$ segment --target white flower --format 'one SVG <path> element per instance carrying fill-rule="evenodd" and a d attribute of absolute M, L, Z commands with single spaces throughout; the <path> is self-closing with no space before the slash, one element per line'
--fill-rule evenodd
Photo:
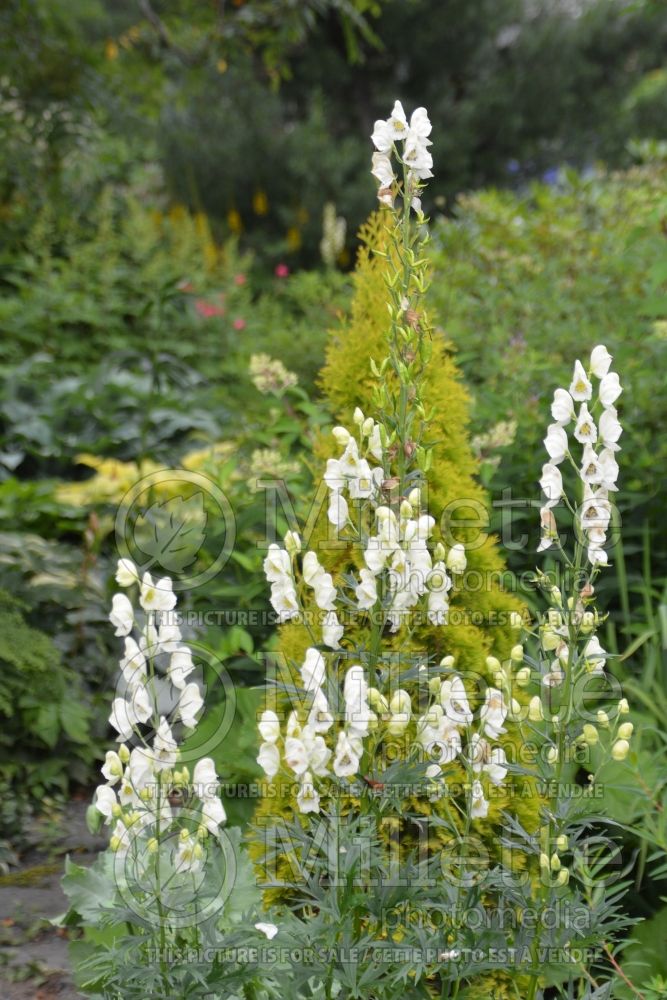
<path fill-rule="evenodd" d="M 374 423 L 374 425 L 368 440 L 368 448 L 370 452 L 377 461 L 382 462 L 383 460 L 383 450 L 382 441 L 379 423 Z"/>
<path fill-rule="evenodd" d="M 569 390 L 570 394 L 574 400 L 580 402 L 592 399 L 592 385 L 581 363 L 578 359 L 574 366 L 574 372 L 572 382 Z"/>
<path fill-rule="evenodd" d="M 301 550 L 301 538 L 297 532 L 289 530 L 284 537 L 285 548 L 288 554 L 289 555 L 298 554 Z"/>
<path fill-rule="evenodd" d="M 355 747 L 344 731 L 339 732 L 333 765 L 334 773 L 339 777 L 353 777 L 358 771 L 360 757 L 356 752 Z"/>
<path fill-rule="evenodd" d="M 290 577 L 284 576 L 280 580 L 273 583 L 271 587 L 270 601 L 281 622 L 287 621 L 291 619 L 299 616 L 299 608 L 298 599 L 294 583 Z"/>
<path fill-rule="evenodd" d="M 349 508 L 346 500 L 340 491 L 331 490 L 329 505 L 327 514 L 329 522 L 339 528 L 343 528 L 347 523 L 349 519 Z"/>
<path fill-rule="evenodd" d="M 485 702 L 480 711 L 480 721 L 486 734 L 493 739 L 498 739 L 500 735 L 507 731 L 502 727 L 507 714 L 507 709 L 504 703 L 502 693 L 498 690 L 494 688 L 489 688 L 486 693 L 486 697 Z"/>
<path fill-rule="evenodd" d="M 604 345 L 598 345 L 591 351 L 590 364 L 590 369 L 595 376 L 601 379 L 608 373 L 612 358 Z"/>
<path fill-rule="evenodd" d="M 327 699 L 323 691 L 318 688 L 314 693 L 313 702 L 310 710 L 307 724 L 313 732 L 326 732 L 334 724 L 334 718 L 330 712 Z"/>
<path fill-rule="evenodd" d="M 363 669 L 360 665 L 353 665 L 347 670 L 344 681 L 344 700 L 346 704 L 357 704 L 368 699 L 368 687 Z"/>
<path fill-rule="evenodd" d="M 622 388 L 620 384 L 618 374 L 614 372 L 610 372 L 602 378 L 599 388 L 599 393 L 600 399 L 604 407 L 612 406 L 615 402 L 622 392 Z"/>
<path fill-rule="evenodd" d="M 378 180 L 381 189 L 386 188 L 390 188 L 395 180 L 395 176 L 389 156 L 384 152 L 375 152 L 372 157 L 372 167 L 371 174 Z"/>
<path fill-rule="evenodd" d="M 396 99 L 391 114 L 387 121 L 387 124 L 391 130 L 393 139 L 401 141 L 406 137 L 408 130 L 408 125 L 405 113 L 402 105 L 400 101 Z"/>
<path fill-rule="evenodd" d="M 111 819 L 113 807 L 117 804 L 116 794 L 113 789 L 106 785 L 100 785 L 96 790 L 94 804 L 96 808 L 105 818 L 108 823 Z"/>
<path fill-rule="evenodd" d="M 446 590 L 434 590 L 429 592 L 427 604 L 427 616 L 430 623 L 439 626 L 446 625 L 448 621 L 449 607 L 449 602 L 448 595 Z"/>
<path fill-rule="evenodd" d="M 373 132 L 371 136 L 373 143 L 377 150 L 383 153 L 388 153 L 392 148 L 394 140 L 392 130 L 388 122 L 384 120 L 376 120 Z"/>
<path fill-rule="evenodd" d="M 157 635 L 157 643 L 159 651 L 171 653 L 175 652 L 179 648 L 182 638 L 182 634 L 179 625 L 175 622 L 171 622 L 166 618 L 159 622 L 159 627 Z"/>
<path fill-rule="evenodd" d="M 590 444 L 585 444 L 582 455 L 582 463 L 580 472 L 580 476 L 583 482 L 589 484 L 601 484 L 603 475 L 597 453 Z"/>
<path fill-rule="evenodd" d="M 115 594 L 112 599 L 112 607 L 109 616 L 109 620 L 116 630 L 115 636 L 127 636 L 133 627 L 134 619 L 132 606 L 128 598 L 123 594 Z"/>
<path fill-rule="evenodd" d="M 588 410 L 586 403 L 582 403 L 574 431 L 575 438 L 582 444 L 593 443 L 597 440 L 597 428 L 594 420 Z"/>
<path fill-rule="evenodd" d="M 587 557 L 592 566 L 600 565 L 598 566 L 604 566 L 608 565 L 608 557 L 605 550 L 595 545 L 589 545 L 587 552 Z"/>
<path fill-rule="evenodd" d="M 542 468 L 542 475 L 539 482 L 542 489 L 547 499 L 545 506 L 549 508 L 556 505 L 560 500 L 563 490 L 562 474 L 556 465 L 549 463 L 545 463 Z"/>
<path fill-rule="evenodd" d="M 541 538 L 537 551 L 540 552 L 549 548 L 558 537 L 557 526 L 556 520 L 549 504 L 545 504 L 540 510 Z"/>
<path fill-rule="evenodd" d="M 285 763 L 298 775 L 304 774 L 308 767 L 308 755 L 306 747 L 303 741 L 296 737 L 289 737 L 285 740 L 284 753 Z"/>
<path fill-rule="evenodd" d="M 342 470 L 340 461 L 336 459 L 328 459 L 324 476 L 324 480 L 330 490 L 338 492 L 346 487 L 346 478 Z"/>
<path fill-rule="evenodd" d="M 604 409 L 599 421 L 599 427 L 600 437 L 605 447 L 613 451 L 619 450 L 620 446 L 617 443 L 622 433 L 622 428 L 617 418 L 617 412 L 615 407 L 611 406 Z"/>
<path fill-rule="evenodd" d="M 331 611 L 326 613 L 322 623 L 322 642 L 333 650 L 339 648 L 340 640 L 344 633 L 344 627 L 340 624 L 337 616 L 335 612 Z"/>
<path fill-rule="evenodd" d="M 442 682 L 439 693 L 440 703 L 448 719 L 456 725 L 469 725 L 473 720 L 473 715 L 471 711 L 466 692 L 462 679 L 457 675 Z"/>
<path fill-rule="evenodd" d="M 146 667 L 146 660 L 143 652 L 132 636 L 128 635 L 125 639 L 125 655 L 120 662 L 120 668 L 124 678 L 129 688 L 133 691 L 138 686 L 145 683 L 147 678 Z"/>
<path fill-rule="evenodd" d="M 123 766 L 119 756 L 115 751 L 108 751 L 105 755 L 105 763 L 101 769 L 102 775 L 106 778 L 110 785 L 114 785 L 123 775 Z"/>
<path fill-rule="evenodd" d="M 142 578 L 140 597 L 140 604 L 144 611 L 171 611 L 175 606 L 178 600 L 173 592 L 172 580 L 168 577 L 164 577 L 155 582 L 147 571 Z"/>
<path fill-rule="evenodd" d="M 568 424 L 574 416 L 574 402 L 568 391 L 562 388 L 557 388 L 554 393 L 554 398 L 551 407 L 551 413 L 554 420 L 560 424 Z"/>
<path fill-rule="evenodd" d="M 602 647 L 597 636 L 593 636 L 589 640 L 584 648 L 583 653 L 588 668 L 592 673 L 599 674 L 603 673 L 607 655 L 606 651 Z"/>
<path fill-rule="evenodd" d="M 322 736 L 318 734 L 313 734 L 310 722 L 304 729 L 304 741 L 308 755 L 308 765 L 310 770 L 319 777 L 324 776 L 328 773 L 328 763 L 332 753 Z M 333 718 L 330 723 L 333 724 Z"/>
<path fill-rule="evenodd" d="M 550 424 L 547 431 L 547 436 L 544 440 L 544 444 L 553 464 L 559 464 L 564 460 L 568 447 L 568 442 L 567 435 L 563 427 L 559 424 Z"/>
<path fill-rule="evenodd" d="M 167 673 L 172 685 L 178 689 L 183 690 L 186 686 L 187 677 L 193 672 L 194 668 L 191 651 L 187 647 L 183 647 L 174 651 L 171 656 L 167 670 Z"/>
<path fill-rule="evenodd" d="M 315 553 L 310 551 L 305 554 L 303 561 L 303 577 L 306 583 L 313 589 L 316 603 L 320 610 L 333 611 L 335 607 L 336 592 L 331 575 L 326 572 L 319 562 Z"/>
<path fill-rule="evenodd" d="M 194 728 L 196 725 L 196 716 L 203 706 L 204 703 L 198 686 L 195 682 L 187 683 L 181 694 L 179 701 L 178 710 L 181 718 L 184 724 L 187 728 Z"/>
<path fill-rule="evenodd" d="M 433 163 L 433 159 L 431 154 L 424 143 L 416 137 L 409 135 L 404 148 L 403 158 L 416 177 L 420 179 L 427 179 L 433 176 L 432 169 Z"/>
<path fill-rule="evenodd" d="M 598 466 L 600 470 L 601 478 L 601 484 L 604 489 L 615 491 L 618 489 L 616 483 L 619 473 L 619 467 L 612 450 L 606 448 L 601 451 L 597 457 Z"/>
<path fill-rule="evenodd" d="M 409 131 L 412 136 L 425 142 L 432 131 L 432 126 L 425 108 L 420 106 L 413 111 L 410 120 Z"/>
<path fill-rule="evenodd" d="M 113 702 L 109 722 L 114 729 L 119 733 L 119 740 L 125 741 L 133 735 L 134 730 L 133 728 L 136 723 L 136 719 L 134 713 L 130 713 L 129 706 L 125 699 L 121 698 L 116 698 Z"/>
<path fill-rule="evenodd" d="M 258 725 L 259 733 L 264 741 L 270 743 L 274 743 L 280 738 L 280 724 L 277 714 L 271 710 L 265 710 L 262 714 Z"/>
<path fill-rule="evenodd" d="M 278 932 L 278 927 L 272 923 L 260 922 L 254 925 L 255 929 L 256 929 L 265 935 L 267 939 L 272 940 Z"/>
<path fill-rule="evenodd" d="M 197 762 L 194 769 L 192 781 L 199 798 L 204 800 L 216 798 L 219 787 L 219 782 L 213 759 L 206 757 Z"/>
<path fill-rule="evenodd" d="M 278 583 L 282 582 L 283 578 L 291 575 L 291 561 L 288 552 L 280 548 L 277 544 L 273 543 L 269 545 L 268 553 L 263 563 L 264 572 L 268 582 L 273 583 Z"/>
<path fill-rule="evenodd" d="M 138 571 L 132 559 L 122 558 L 118 560 L 115 578 L 117 583 L 121 586 L 128 587 L 139 581 Z"/>
<path fill-rule="evenodd" d="M 258 763 L 268 778 L 273 778 L 278 771 L 280 766 L 280 754 L 277 746 L 273 743 L 264 742 L 260 747 L 259 753 L 256 759 Z"/>
<path fill-rule="evenodd" d="M 447 568 L 452 572 L 456 574 L 460 574 L 464 573 L 467 565 L 467 562 L 464 545 L 460 543 L 456 543 L 450 549 L 446 559 Z"/>
<path fill-rule="evenodd" d="M 202 808 L 202 816 L 203 824 L 211 834 L 216 835 L 221 824 L 225 822 L 227 818 L 225 810 L 220 798 L 216 797 L 207 798 L 203 803 Z"/>
<path fill-rule="evenodd" d="M 146 687 L 140 683 L 131 693 L 128 709 L 130 718 L 137 722 L 146 723 L 152 714 L 153 708 L 151 700 Z"/>
<path fill-rule="evenodd" d="M 302 778 L 296 800 L 298 809 L 302 814 L 311 813 L 319 813 L 320 807 L 320 800 L 319 795 L 314 787 L 311 773 L 306 771 Z"/>
<path fill-rule="evenodd" d="M 492 783 L 497 785 L 501 784 L 507 774 L 506 757 L 504 750 L 500 747 L 492 748 L 488 741 L 477 734 L 473 734 L 469 750 L 469 755 L 473 770 L 477 775 L 483 771 L 487 773 Z"/>
<path fill-rule="evenodd" d="M 479 781 L 474 781 L 472 786 L 471 805 L 471 818 L 483 818 L 488 815 L 489 802 L 485 799 L 482 786 Z"/>
<path fill-rule="evenodd" d="M 190 836 L 179 840 L 176 855 L 176 866 L 178 873 L 198 871 L 201 867 L 201 848 L 199 844 L 193 837 Z"/>
<path fill-rule="evenodd" d="M 174 766 L 177 759 L 177 752 L 178 748 L 170 727 L 167 721 L 164 717 L 160 717 L 158 728 L 153 741 L 152 756 L 154 767 L 158 770 L 166 769 Z M 193 688 L 197 685 L 191 685 Z"/>
<path fill-rule="evenodd" d="M 326 667 L 326 663 L 322 654 L 314 646 L 307 649 L 303 664 L 300 669 L 300 673 L 304 687 L 306 691 L 314 691 L 322 686 L 325 677 Z"/>
<path fill-rule="evenodd" d="M 360 582 L 355 589 L 359 609 L 364 610 L 372 608 L 375 604 L 377 600 L 377 591 L 374 574 L 368 569 L 362 568 L 360 571 Z"/>

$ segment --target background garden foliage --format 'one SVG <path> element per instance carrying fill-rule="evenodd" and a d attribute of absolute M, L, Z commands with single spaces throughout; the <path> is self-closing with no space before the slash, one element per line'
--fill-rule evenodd
<path fill-rule="evenodd" d="M 358 363 L 381 337 L 381 269 L 363 247 L 356 272 L 357 233 L 374 193 L 367 169 L 369 124 L 396 94 L 432 113 L 437 171 L 424 204 L 432 225 L 430 310 L 438 331 L 428 387 L 443 427 L 434 481 L 439 504 L 453 496 L 533 498 L 554 370 L 565 370 L 582 345 L 606 342 L 624 379 L 624 447 L 620 455 L 623 544 L 614 548 L 599 600 L 608 610 L 606 648 L 619 654 L 612 666 L 637 706 L 637 739 L 627 763 L 612 765 L 615 789 L 599 807 L 623 826 L 628 857 L 636 847 L 630 910 L 648 921 L 634 930 L 626 968 L 640 984 L 667 970 L 659 941 L 666 882 L 667 552 L 662 497 L 667 487 L 664 384 L 667 365 L 666 13 L 661 2 L 479 0 L 311 0 L 299 4 L 250 0 L 218 4 L 11 0 L 0 9 L 0 515 L 0 731 L 0 841 L 21 849 L 24 819 L 88 784 L 106 741 L 107 691 L 116 666 L 105 624 L 115 562 L 112 517 L 127 488 L 142 474 L 166 466 L 203 470 L 227 492 L 237 513 L 238 546 L 222 574 L 188 597 L 192 611 L 219 606 L 269 611 L 261 565 L 265 497 L 248 485 L 261 475 L 283 475 L 293 496 L 306 497 L 326 451 L 326 427 L 366 398 Z M 227 781 L 257 777 L 254 719 L 263 670 L 255 651 L 277 641 L 267 626 L 235 625 L 199 633 L 239 684 L 233 747 L 219 750 Z M 513 535 L 469 555 L 483 566 L 525 567 L 524 531 L 533 551 L 539 538 L 536 509 L 516 507 Z M 250 357 L 260 351 L 281 359 L 299 383 L 276 396 L 259 392 L 248 373 Z M 462 659 L 507 644 L 501 630 L 474 627 L 457 632 Z M 326 203 L 347 221 L 347 237 L 323 267 L 320 252 Z M 514 599 L 495 591 L 474 596 L 483 610 L 514 606 Z M 212 531 L 198 558 L 211 562 L 221 539 Z M 250 803 L 231 802 L 231 822 L 249 818 Z M 288 628 L 277 643 L 300 650 L 296 629 Z M 491 528 L 502 533 L 501 509 L 492 508 Z M 361 234 L 366 241 L 377 236 L 377 218 Z M 211 727 L 223 706 L 208 706 Z"/>

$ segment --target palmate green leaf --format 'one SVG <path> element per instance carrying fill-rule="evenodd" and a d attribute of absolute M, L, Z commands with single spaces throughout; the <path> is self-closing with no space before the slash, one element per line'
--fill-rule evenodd
<path fill-rule="evenodd" d="M 110 867 L 108 853 L 99 854 L 94 864 L 88 868 L 74 864 L 67 855 L 65 866 L 65 871 L 61 883 L 63 890 L 70 901 L 70 908 L 64 920 L 68 923 L 75 923 L 79 921 L 92 926 L 102 924 L 112 910 L 117 893 L 116 885 Z"/>
<path fill-rule="evenodd" d="M 207 513 L 204 507 L 204 494 L 200 491 L 185 500 L 182 496 L 172 497 L 165 501 L 155 503 L 138 516 L 134 526 L 134 540 L 138 547 L 167 572 L 173 574 L 180 573 L 193 563 L 206 538 Z"/>

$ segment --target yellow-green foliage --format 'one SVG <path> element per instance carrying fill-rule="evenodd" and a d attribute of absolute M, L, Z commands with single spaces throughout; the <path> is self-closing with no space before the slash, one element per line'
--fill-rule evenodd
<path fill-rule="evenodd" d="M 474 587 L 456 586 L 451 596 L 450 625 L 440 626 L 426 624 L 416 629 L 413 641 L 407 640 L 403 629 L 383 637 L 383 650 L 407 653 L 422 651 L 435 663 L 448 654 L 454 656 L 456 669 L 484 674 L 487 683 L 495 683 L 484 662 L 489 654 L 506 661 L 518 635 L 510 625 L 510 613 L 523 610 L 515 596 L 502 590 L 497 582 L 505 567 L 496 539 L 487 536 L 482 545 L 467 545 L 468 566 L 467 575 Z M 387 354 L 386 259 L 375 256 L 371 248 L 383 248 L 384 228 L 382 213 L 376 213 L 362 230 L 362 245 L 354 278 L 354 295 L 350 317 L 331 337 L 320 383 L 337 421 L 349 428 L 355 406 L 372 416 L 371 396 L 373 384 L 369 366 L 370 357 L 380 363 Z M 428 474 L 428 510 L 436 519 L 434 541 L 438 541 L 440 515 L 451 503 L 466 499 L 478 510 L 488 510 L 488 497 L 475 479 L 476 465 L 467 436 L 468 396 L 444 336 L 434 333 L 433 353 L 421 392 L 426 411 L 435 410 L 428 436 L 435 444 L 432 466 Z M 498 857 L 496 832 L 501 809 L 510 808 L 529 829 L 536 826 L 538 806 L 533 785 L 507 775 L 508 796 L 493 794 L 487 819 L 475 823 L 474 832 L 484 839 L 491 856 Z M 332 550 L 324 544 L 329 532 L 325 502 L 304 542 L 339 583 L 342 573 L 358 570 L 363 563 L 363 553 L 351 546 Z M 315 636 L 299 621 L 281 627 L 279 649 L 288 664 L 298 668 L 308 647 L 320 641 L 319 625 L 314 625 Z M 260 824 L 286 814 L 294 817 L 292 800 L 266 797 L 260 802 L 257 817 Z M 320 439 L 315 450 L 315 476 L 320 478 L 327 459 L 340 453 L 330 436 Z M 502 741 L 510 760 L 515 760 L 520 738 L 512 725 Z M 409 810 L 426 815 L 442 808 L 424 799 L 409 802 Z M 479 528 L 461 527 L 455 530 L 455 540 L 470 543 L 479 533 Z M 447 779 L 458 783 L 466 780 L 463 768 L 455 764 L 446 766 Z M 347 624 L 343 644 L 356 640 L 355 629 Z M 350 662 L 341 656 L 338 668 L 341 679 Z M 471 510 L 460 508 L 452 519 L 471 517 Z M 353 798 L 338 804 L 342 810 L 354 808 Z M 253 852 L 261 865 L 262 851 L 257 843 Z M 288 773 L 276 777 L 277 786 L 283 786 Z M 440 841 L 443 837 L 442 828 L 437 828 Z M 409 845 L 410 836 L 401 839 Z"/>

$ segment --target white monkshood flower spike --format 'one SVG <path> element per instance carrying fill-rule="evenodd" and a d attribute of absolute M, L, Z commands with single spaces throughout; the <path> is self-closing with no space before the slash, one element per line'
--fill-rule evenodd
<path fill-rule="evenodd" d="M 312 776 L 307 770 L 302 778 L 296 800 L 298 809 L 302 814 L 313 813 L 319 813 L 320 809 L 320 797 L 314 786 Z"/>
<path fill-rule="evenodd" d="M 489 804 L 484 795 L 483 788 L 480 782 L 477 780 L 472 784 L 471 805 L 470 814 L 472 818 L 485 818 L 488 813 Z"/>
<path fill-rule="evenodd" d="M 336 613 L 332 611 L 326 613 L 322 621 L 322 642 L 331 649 L 338 649 L 340 646 L 340 641 L 344 633 L 344 627 L 340 624 Z"/>
<path fill-rule="evenodd" d="M 507 709 L 504 703 L 502 692 L 494 688 L 489 688 L 486 693 L 485 702 L 480 711 L 480 721 L 486 734 L 493 739 L 497 739 L 507 731 L 502 727 L 507 715 Z"/>
<path fill-rule="evenodd" d="M 260 747 L 259 753 L 257 757 L 257 762 L 268 778 L 274 777 L 277 773 L 280 767 L 280 753 L 278 747 L 273 743 L 264 742 Z"/>
<path fill-rule="evenodd" d="M 360 571 L 360 582 L 355 591 L 357 599 L 357 605 L 360 610 L 366 610 L 372 608 L 375 604 L 377 600 L 377 589 L 374 575 L 369 569 L 363 568 Z"/>
<path fill-rule="evenodd" d="M 344 731 L 339 732 L 333 764 L 334 773 L 341 778 L 351 778 L 358 772 L 360 757 L 357 753 L 355 746 Z"/>
<path fill-rule="evenodd" d="M 326 664 L 323 656 L 316 648 L 312 647 L 306 651 L 304 662 L 300 670 L 301 677 L 305 690 L 311 692 L 321 687 L 324 681 L 326 669 Z"/>

